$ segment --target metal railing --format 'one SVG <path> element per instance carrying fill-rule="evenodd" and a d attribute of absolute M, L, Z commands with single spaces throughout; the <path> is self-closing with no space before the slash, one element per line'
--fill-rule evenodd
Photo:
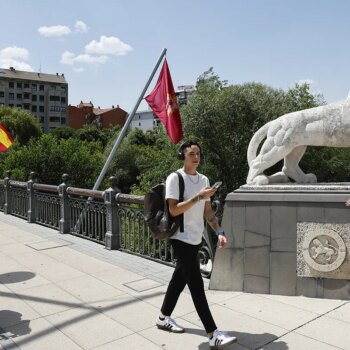
<path fill-rule="evenodd" d="M 13 181 L 7 176 L 4 180 L 0 180 L 0 210 L 5 213 L 27 219 L 30 223 L 37 223 L 57 230 L 62 234 L 71 234 L 103 244 L 108 249 L 117 249 L 173 266 L 175 261 L 169 241 L 160 241 L 154 239 L 144 219 L 143 213 L 144 197 L 122 194 L 116 186 L 115 178 L 110 178 L 110 187 L 104 191 L 89 190 L 68 186 L 68 175 L 63 175 L 63 183 L 57 186 L 36 183 L 36 174 L 31 172 L 31 179 L 27 182 Z M 215 252 L 208 228 L 206 227 L 204 234 L 203 246 L 199 255 L 203 275 L 209 277 Z"/>

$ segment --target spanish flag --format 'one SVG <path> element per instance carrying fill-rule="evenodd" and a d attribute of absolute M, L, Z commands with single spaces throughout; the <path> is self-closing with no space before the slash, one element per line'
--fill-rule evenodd
<path fill-rule="evenodd" d="M 11 146 L 14 141 L 10 134 L 8 132 L 1 123 L 0 126 L 0 151 L 5 152 L 6 152 L 9 147 Z"/>
<path fill-rule="evenodd" d="M 182 139 L 183 135 L 182 125 L 179 108 L 166 58 L 165 58 L 161 72 L 155 87 L 151 93 L 147 96 L 145 98 L 150 107 L 164 125 L 169 136 L 174 144 L 178 143 Z"/>

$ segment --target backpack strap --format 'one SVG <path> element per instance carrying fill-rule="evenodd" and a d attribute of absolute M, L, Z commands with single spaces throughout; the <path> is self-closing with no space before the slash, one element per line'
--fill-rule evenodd
<path fill-rule="evenodd" d="M 180 172 L 176 171 L 177 176 L 178 174 L 179 184 L 179 202 L 183 202 L 184 200 L 184 181 L 183 177 Z M 184 232 L 184 214 L 181 214 L 180 219 L 180 232 Z"/>

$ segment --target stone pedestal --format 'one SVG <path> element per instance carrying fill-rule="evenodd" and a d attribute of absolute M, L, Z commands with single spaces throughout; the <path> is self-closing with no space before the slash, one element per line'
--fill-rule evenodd
<path fill-rule="evenodd" d="M 320 183 L 313 185 L 278 184 L 265 186 L 244 186 L 227 196 L 222 224 L 229 242 L 229 247 L 221 252 L 217 249 L 209 288 L 215 290 L 243 291 L 247 292 L 286 295 L 300 295 L 323 298 L 350 299 L 350 209 L 343 204 L 350 196 L 350 183 Z"/>

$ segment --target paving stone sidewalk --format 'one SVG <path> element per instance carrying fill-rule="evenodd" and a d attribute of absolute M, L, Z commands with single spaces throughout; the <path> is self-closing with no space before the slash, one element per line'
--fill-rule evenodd
<path fill-rule="evenodd" d="M 185 334 L 171 334 L 157 329 L 154 323 L 173 269 L 168 266 L 122 252 L 105 250 L 103 246 L 71 235 L 61 235 L 56 231 L 0 212 L 0 350 L 60 350 L 91 349 L 96 350 L 141 349 L 148 350 L 165 349 L 170 350 L 209 349 L 207 338 L 187 290 L 181 296 L 174 315 L 178 322 L 186 327 Z M 238 343 L 226 348 L 234 350 L 253 349 L 276 350 L 317 350 L 350 349 L 350 305 L 348 301 L 251 294 L 236 292 L 208 291 L 207 296 L 216 322 L 221 329 L 238 338 Z M 205 280 L 206 289 L 209 281 Z"/>

